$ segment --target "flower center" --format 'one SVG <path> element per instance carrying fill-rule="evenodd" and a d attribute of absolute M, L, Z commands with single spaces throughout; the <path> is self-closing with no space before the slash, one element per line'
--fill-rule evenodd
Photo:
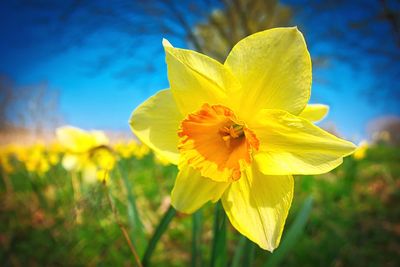
<path fill-rule="evenodd" d="M 237 138 L 244 138 L 244 130 L 242 125 L 236 124 L 231 124 L 233 125 L 225 126 L 220 129 L 220 133 L 222 137 L 222 138 L 225 142 L 226 146 L 229 148 L 231 145 L 231 140 Z"/>
<path fill-rule="evenodd" d="M 204 104 L 199 111 L 188 115 L 182 122 L 178 134 L 180 138 L 180 142 L 178 147 L 181 153 L 182 160 L 200 171 L 203 176 L 210 178 L 216 181 L 227 181 L 240 179 L 241 174 L 241 169 L 243 165 L 250 164 L 252 160 L 251 154 L 253 149 L 258 150 L 259 142 L 254 133 L 246 127 L 244 123 L 238 121 L 233 111 L 226 107 L 221 105 L 214 105 Z"/>

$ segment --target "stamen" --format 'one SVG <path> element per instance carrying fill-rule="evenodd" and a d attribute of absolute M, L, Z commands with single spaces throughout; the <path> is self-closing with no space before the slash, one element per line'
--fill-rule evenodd
<path fill-rule="evenodd" d="M 231 145 L 231 140 L 234 139 L 240 138 L 244 136 L 244 130 L 242 125 L 236 124 L 232 124 L 228 127 L 229 126 L 224 126 L 220 131 L 222 138 L 225 142 L 225 144 L 227 147 L 228 149 Z"/>
<path fill-rule="evenodd" d="M 234 131 L 236 135 L 236 139 L 238 137 L 242 137 L 244 134 L 243 126 L 238 124 L 235 124 L 230 127 L 234 130 Z"/>

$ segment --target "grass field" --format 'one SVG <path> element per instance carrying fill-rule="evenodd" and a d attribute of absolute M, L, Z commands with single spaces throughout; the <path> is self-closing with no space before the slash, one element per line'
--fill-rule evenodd
<path fill-rule="evenodd" d="M 127 240 L 131 240 L 140 258 L 144 254 L 149 240 L 163 215 L 169 208 L 169 196 L 177 171 L 174 165 L 165 166 L 144 147 L 140 152 L 125 153 L 120 149 L 114 149 L 116 163 L 106 179 L 88 183 L 82 178 L 82 172 L 67 172 L 61 164 L 62 151 L 52 147 L 30 148 L 4 148 L 1 153 L 0 206 L 0 266 L 132 266 L 134 262 Z M 333 171 L 324 175 L 296 177 L 295 195 L 280 247 L 272 254 L 260 249 L 237 233 L 223 214 L 219 205 L 209 203 L 194 215 L 176 214 L 158 243 L 148 266 L 245 266 L 249 264 L 256 266 L 400 266 L 400 149 L 382 144 L 369 147 L 364 159 L 348 157 L 342 165 Z M 216 242 L 212 238 L 215 228 L 222 233 L 220 242 Z M 218 254 L 211 252 L 214 245 L 219 246 Z M 215 213 L 220 222 L 214 222 Z"/>

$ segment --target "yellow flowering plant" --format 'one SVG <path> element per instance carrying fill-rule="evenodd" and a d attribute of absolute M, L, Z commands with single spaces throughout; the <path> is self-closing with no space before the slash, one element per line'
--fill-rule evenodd
<path fill-rule="evenodd" d="M 357 159 L 355 160 L 360 160 L 364 159 L 367 153 L 367 151 L 370 147 L 369 143 L 365 140 L 362 140 L 358 145 L 358 146 L 356 150 L 353 155 L 353 158 Z"/>
<path fill-rule="evenodd" d="M 136 157 L 134 158 L 140 159 L 147 155 L 150 152 L 148 147 L 146 145 L 140 144 L 137 142 L 132 140 L 132 141 L 127 142 L 123 141 L 118 142 L 113 145 L 113 149 L 118 153 L 120 157 L 125 158 Z"/>
<path fill-rule="evenodd" d="M 0 159 L 3 170 L 7 173 L 12 173 L 15 168 L 15 161 L 22 163 L 25 168 L 29 173 L 33 173 L 41 176 L 45 174 L 54 166 L 59 162 L 60 151 L 56 148 L 54 144 L 50 146 L 40 142 L 36 142 L 36 143 L 24 146 L 12 144 L 0 148 Z"/>
<path fill-rule="evenodd" d="M 16 149 L 16 147 L 12 145 L 7 145 L 9 146 L 4 146 L 0 147 L 0 170 L 5 173 L 8 174 L 12 173 L 15 171 L 15 167 L 13 166 L 12 159 Z"/>
<path fill-rule="evenodd" d="M 220 200 L 231 223 L 239 232 L 266 250 L 273 251 L 279 244 L 287 215 L 292 202 L 294 186 L 293 175 L 319 174 L 328 172 L 342 163 L 342 159 L 354 151 L 355 147 L 352 143 L 336 137 L 311 123 L 322 119 L 329 109 L 323 105 L 307 105 L 310 97 L 312 76 L 311 60 L 303 35 L 295 27 L 270 29 L 247 37 L 236 44 L 223 64 L 205 55 L 193 51 L 173 47 L 167 40 L 163 40 L 166 56 L 170 88 L 158 92 L 133 111 L 130 120 L 131 129 L 140 140 L 163 158 L 178 166 L 179 170 L 171 196 L 172 206 L 183 213 L 193 213 L 207 202 Z"/>
<path fill-rule="evenodd" d="M 24 163 L 28 171 L 34 173 L 43 174 L 47 172 L 50 168 L 51 166 L 49 160 L 47 159 L 46 148 L 44 144 L 42 144 L 38 143 L 38 144 L 33 145 L 30 149 L 26 150 L 26 155 L 24 160 L 22 160 Z"/>
<path fill-rule="evenodd" d="M 64 147 L 65 153 L 62 160 L 62 164 L 65 169 L 69 171 L 81 172 L 83 180 L 88 183 L 92 183 L 97 180 L 105 182 L 108 177 L 108 172 L 114 168 L 115 162 L 115 157 L 108 146 L 109 141 L 106 135 L 101 131 L 86 131 L 70 126 L 62 126 L 55 131 L 60 145 Z"/>

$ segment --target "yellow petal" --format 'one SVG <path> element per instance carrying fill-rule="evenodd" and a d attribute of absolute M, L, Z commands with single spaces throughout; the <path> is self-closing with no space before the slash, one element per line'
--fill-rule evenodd
<path fill-rule="evenodd" d="M 57 129 L 56 132 L 57 137 L 62 146 L 71 152 L 77 153 L 81 153 L 86 152 L 90 150 L 95 147 L 103 145 L 107 145 L 109 141 L 106 135 L 101 131 L 85 131 L 81 129 L 75 127 L 69 126 L 64 126 Z"/>
<path fill-rule="evenodd" d="M 179 160 L 179 153 L 177 148 L 178 142 L 178 137 L 177 133 L 180 122 L 183 118 L 176 105 L 170 90 L 162 90 L 147 100 L 134 110 L 132 114 L 129 122 L 132 130 L 139 139 L 153 150 L 164 158 L 168 160 L 173 164 L 177 165 Z"/>
<path fill-rule="evenodd" d="M 65 154 L 62 160 L 62 166 L 68 171 L 75 170 L 75 171 L 79 169 L 79 157 L 75 155 L 69 154 Z"/>
<path fill-rule="evenodd" d="M 246 121 L 250 121 L 255 113 L 261 109 L 268 108 L 285 110 L 293 114 L 298 115 L 305 107 L 309 99 L 312 76 L 311 67 L 311 59 L 302 34 L 295 28 L 276 28 L 257 33 L 243 39 L 235 45 L 224 64 L 240 82 L 243 89 L 242 93 L 231 97 L 238 97 L 242 99 L 241 109 L 242 113 L 238 115 Z"/>
<path fill-rule="evenodd" d="M 211 58 L 191 50 L 180 49 L 172 47 L 165 39 L 163 42 L 166 54 L 166 59 L 168 71 L 168 78 L 170 83 L 170 87 L 180 111 L 185 115 L 197 111 L 204 103 L 213 104 L 226 104 L 228 101 L 229 94 L 238 90 L 239 84 L 229 71 L 222 64 Z"/>
<path fill-rule="evenodd" d="M 246 169 L 245 174 L 237 181 L 233 182 L 222 197 L 223 206 L 233 226 L 241 233 L 264 249 L 268 250 L 272 252 L 279 244 L 284 226 L 293 197 L 293 190 L 294 186 L 292 176 L 271 176 L 265 175 L 260 172 L 252 165 Z"/>
<path fill-rule="evenodd" d="M 366 140 L 362 140 L 358 145 L 358 146 L 353 156 L 355 159 L 360 160 L 364 158 L 365 158 L 368 148 L 369 150 L 369 145 L 367 141 Z"/>
<path fill-rule="evenodd" d="M 94 147 L 103 145 L 107 145 L 109 143 L 109 139 L 108 138 L 103 131 L 93 130 L 88 132 L 91 134 L 93 141 L 93 145 Z"/>
<path fill-rule="evenodd" d="M 339 138 L 327 132 L 316 126 L 307 120 L 293 115 L 287 112 L 280 110 L 263 110 L 258 114 L 254 124 L 249 126 L 255 133 L 260 142 L 259 152 L 253 156 L 263 174 L 275 175 L 298 174 L 318 174 L 327 172 L 341 164 L 342 158 L 352 153 L 356 148 L 354 144 L 345 140 Z"/>
<path fill-rule="evenodd" d="M 115 156 L 110 150 L 106 149 L 98 149 L 91 154 L 91 160 L 95 163 L 98 168 L 107 169 L 105 170 L 110 170 L 114 168 L 116 160 Z"/>
<path fill-rule="evenodd" d="M 321 104 L 308 104 L 304 110 L 299 114 L 299 116 L 313 122 L 316 122 L 322 120 L 327 114 L 329 110 L 329 106 Z"/>
<path fill-rule="evenodd" d="M 88 133 L 78 128 L 77 128 L 70 126 L 62 126 L 64 127 L 57 128 L 56 133 L 58 140 L 62 145 L 64 147 L 68 150 L 72 152 L 76 152 L 77 153 L 86 151 L 90 149 L 91 145 L 90 137 Z"/>
<path fill-rule="evenodd" d="M 83 182 L 90 184 L 95 183 L 97 180 L 97 168 L 94 164 L 90 163 L 89 163 L 85 165 L 82 170 L 82 178 Z"/>
<path fill-rule="evenodd" d="M 187 165 L 181 165 L 181 168 L 176 179 L 174 187 L 171 194 L 171 203 L 175 209 L 188 214 L 192 213 L 209 201 L 215 202 L 219 200 L 221 196 L 230 183 L 226 182 L 216 182 L 208 178 L 200 176 L 200 172 Z"/>

